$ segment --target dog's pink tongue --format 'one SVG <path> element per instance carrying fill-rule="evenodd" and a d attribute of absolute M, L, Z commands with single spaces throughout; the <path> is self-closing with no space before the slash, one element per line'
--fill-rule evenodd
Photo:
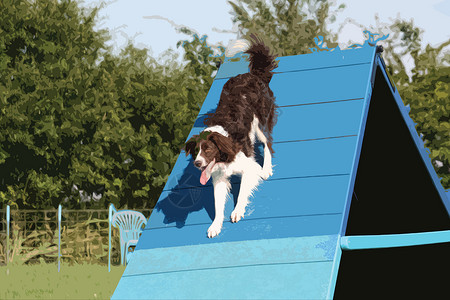
<path fill-rule="evenodd" d="M 206 169 L 202 171 L 200 179 L 200 183 L 203 185 L 205 185 L 209 179 L 206 174 Z"/>
<path fill-rule="evenodd" d="M 209 165 L 202 171 L 200 179 L 200 183 L 203 185 L 205 185 L 208 181 L 211 176 L 211 172 L 213 167 L 214 167 L 215 163 L 215 159 L 213 159 L 213 161 L 209 163 Z"/>

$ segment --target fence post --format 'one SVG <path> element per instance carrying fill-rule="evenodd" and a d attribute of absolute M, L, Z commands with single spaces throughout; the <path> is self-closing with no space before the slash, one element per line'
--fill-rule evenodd
<path fill-rule="evenodd" d="M 60 272 L 60 266 L 61 248 L 61 212 L 62 208 L 60 204 L 58 207 L 58 259 L 57 257 L 58 263 L 58 272 Z"/>
<path fill-rule="evenodd" d="M 6 219 L 7 223 L 6 225 L 7 229 L 6 244 L 6 265 L 8 264 L 9 258 L 9 240 L 10 222 L 10 207 L 11 206 L 7 205 L 6 210 Z"/>
<path fill-rule="evenodd" d="M 112 212 L 112 202 L 109 207 L 108 221 L 109 225 L 109 240 L 108 257 L 108 272 L 110 272 L 111 254 L 111 230 Z"/>

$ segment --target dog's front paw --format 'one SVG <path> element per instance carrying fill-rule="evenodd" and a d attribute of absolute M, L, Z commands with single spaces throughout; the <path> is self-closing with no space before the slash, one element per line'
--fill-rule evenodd
<path fill-rule="evenodd" d="M 271 176 L 273 175 L 273 171 L 272 167 L 268 168 L 264 168 L 262 169 L 262 173 L 261 178 L 265 180 L 266 180 Z"/>
<path fill-rule="evenodd" d="M 245 212 L 245 208 L 240 208 L 236 207 L 233 211 L 231 215 L 231 220 L 233 223 L 237 223 L 238 222 L 242 219 L 244 218 Z"/>
<path fill-rule="evenodd" d="M 217 236 L 221 231 L 222 227 L 222 223 L 220 222 L 213 222 L 209 228 L 207 232 L 208 238 L 213 238 Z"/>

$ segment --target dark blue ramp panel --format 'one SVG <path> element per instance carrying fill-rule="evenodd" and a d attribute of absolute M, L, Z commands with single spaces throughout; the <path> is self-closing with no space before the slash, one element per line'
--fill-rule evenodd
<path fill-rule="evenodd" d="M 271 180 L 261 184 L 249 206 L 244 220 L 267 218 L 272 218 L 341 213 L 347 191 L 347 186 L 349 179 L 349 175 L 333 175 L 331 176 L 324 176 L 286 179 L 282 180 Z M 196 187 L 186 189 L 175 189 L 163 192 L 151 217 L 151 222 L 147 225 L 146 230 L 169 227 L 177 227 L 181 229 L 186 225 L 205 224 L 205 230 L 212 220 L 214 213 L 213 190 L 212 186 Z M 232 213 L 239 189 L 239 182 L 232 185 L 231 197 L 226 206 L 226 217 Z M 293 185 L 298 193 L 286 194 L 281 191 L 291 190 Z"/>
<path fill-rule="evenodd" d="M 342 174 L 349 174 L 357 139 L 356 135 L 338 138 L 327 138 L 315 140 L 286 142 L 278 143 L 274 146 L 276 152 L 272 162 L 274 166 L 274 175 L 269 180 L 297 177 L 316 176 Z M 200 171 L 193 166 L 191 157 L 186 157 L 182 152 L 172 172 L 176 172 L 169 180 L 164 190 L 170 190 L 174 188 L 182 188 L 200 186 Z M 303 153 L 299 157 L 294 153 Z M 211 185 L 210 180 L 206 185 Z M 258 156 L 257 159 L 261 160 L 262 158 Z"/>
<path fill-rule="evenodd" d="M 337 68 L 308 70 L 275 74 L 270 82 L 270 86 L 273 91 L 276 98 L 276 102 L 278 106 L 284 106 L 335 101 L 354 99 L 361 99 L 365 97 L 367 86 L 367 82 L 370 77 L 370 62 L 363 64 L 339 67 Z M 210 91 L 200 111 L 200 115 L 215 111 L 218 103 L 223 86 L 228 79 L 216 79 L 211 87 Z"/>
<path fill-rule="evenodd" d="M 163 192 L 159 201 L 144 231 L 136 250 L 163 247 L 245 240 L 277 238 L 295 236 L 308 236 L 330 234 L 336 234 L 339 230 L 339 226 L 350 176 L 333 176 L 287 179 L 267 182 L 260 187 L 251 203 L 248 207 L 246 217 L 236 224 L 225 221 L 222 233 L 214 239 L 206 239 L 206 231 L 214 218 L 213 187 L 192 188 L 202 190 L 192 192 L 178 190 Z M 237 197 L 238 184 L 233 184 L 233 199 L 227 202 L 225 215 L 229 216 L 234 208 L 234 202 Z M 286 194 L 282 191 L 291 190 L 294 185 L 297 193 Z"/>
<path fill-rule="evenodd" d="M 309 70 L 313 69 L 334 68 L 336 67 L 352 65 L 368 63 L 372 63 L 375 55 L 375 48 L 364 48 L 350 51 L 337 51 L 325 53 L 315 53 L 300 55 L 282 57 L 278 58 L 279 62 L 278 67 L 275 71 L 277 73 Z M 216 76 L 216 79 L 228 78 L 231 77 L 248 72 L 248 63 L 245 61 L 241 61 L 237 62 L 229 62 L 222 65 Z"/>
<path fill-rule="evenodd" d="M 314 299 L 325 298 L 328 291 L 329 278 L 336 249 L 337 235 L 324 235 L 310 237 L 275 239 L 263 239 L 251 241 L 223 243 L 165 248 L 138 251 L 125 271 L 118 286 L 134 285 L 134 290 L 117 289 L 112 299 L 171 299 L 175 298 L 194 299 L 230 299 L 252 298 L 261 299 L 298 298 Z M 133 263 L 136 259 L 140 264 Z"/>
<path fill-rule="evenodd" d="M 273 91 L 276 98 L 277 105 L 282 106 L 324 102 L 364 98 L 367 86 L 367 80 L 370 74 L 370 64 L 360 64 L 362 65 L 346 66 L 335 68 L 283 73 L 274 75 L 269 85 Z"/>
<path fill-rule="evenodd" d="M 273 239 L 281 238 L 311 236 L 337 234 L 341 223 L 342 214 L 335 213 L 317 215 L 295 216 L 282 218 L 256 219 L 243 220 L 236 224 L 232 223 L 228 221 L 224 223 L 222 231 L 218 237 L 211 239 L 207 238 L 206 231 L 211 223 L 203 224 L 186 225 L 182 229 L 175 227 L 159 228 L 144 231 L 141 237 L 144 239 L 140 241 L 136 251 L 140 251 L 144 249 L 149 249 L 187 245 L 212 244 L 228 242 L 236 242 L 248 240 Z"/>
<path fill-rule="evenodd" d="M 286 142 L 277 143 L 274 145 L 275 155 L 272 160 L 274 167 L 274 175 L 269 180 L 276 180 L 296 177 L 317 176 L 343 174 L 349 174 L 351 169 L 357 139 L 356 135 L 338 138 L 328 138 L 315 140 Z M 186 157 L 183 151 L 179 157 L 174 167 L 171 175 L 164 189 L 166 191 L 176 188 L 178 189 L 196 187 L 200 187 L 200 171 L 194 167 L 190 156 Z M 257 155 L 257 161 L 262 161 L 262 155 Z M 212 185 L 211 180 L 206 185 Z M 292 193 L 288 189 L 287 194 Z"/>
<path fill-rule="evenodd" d="M 328 137 L 337 137 L 358 134 L 361 120 L 361 115 L 365 101 L 362 99 L 331 102 L 332 103 L 313 103 L 302 105 L 290 106 L 286 106 L 278 108 L 278 120 L 276 125 L 273 130 L 273 138 L 274 142 L 294 141 L 323 138 Z M 206 128 L 203 122 L 204 118 L 201 115 L 190 133 L 188 139 L 194 134 L 198 134 Z"/>

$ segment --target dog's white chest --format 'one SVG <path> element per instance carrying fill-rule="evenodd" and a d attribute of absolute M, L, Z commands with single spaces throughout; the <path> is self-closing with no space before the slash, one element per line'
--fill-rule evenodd
<path fill-rule="evenodd" d="M 255 161 L 253 157 L 248 157 L 241 151 L 236 154 L 235 160 L 228 164 L 224 163 L 217 163 L 214 167 L 212 173 L 214 177 L 220 177 L 224 176 L 228 177 L 232 175 L 238 174 L 242 174 L 245 170 L 247 172 L 253 168 Z"/>

